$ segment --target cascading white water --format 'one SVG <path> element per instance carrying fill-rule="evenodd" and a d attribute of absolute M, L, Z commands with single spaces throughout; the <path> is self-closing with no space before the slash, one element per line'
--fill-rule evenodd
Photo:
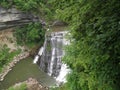
<path fill-rule="evenodd" d="M 53 32 L 51 35 L 52 49 L 52 54 L 50 68 L 50 74 L 48 75 L 53 75 L 55 70 L 52 68 L 55 68 L 56 70 L 57 72 L 58 70 L 58 75 L 54 76 L 58 82 L 66 82 L 66 76 L 69 71 L 70 73 L 70 69 L 68 69 L 67 65 L 63 63 L 62 62 L 61 60 L 65 53 L 63 49 L 64 46 L 69 44 L 70 43 L 65 37 L 65 35 L 69 32 L 65 31 L 62 31 L 64 32 Z M 56 68 L 55 67 L 54 65 L 56 64 Z M 56 61 L 57 62 L 54 61 L 55 59 Z"/>
<path fill-rule="evenodd" d="M 67 66 L 66 64 L 62 64 L 61 69 L 59 75 L 56 79 L 58 82 L 64 82 L 62 83 L 68 82 L 66 80 L 66 76 L 70 71 L 70 70 Z"/>
<path fill-rule="evenodd" d="M 66 80 L 66 76 L 70 71 L 70 70 L 67 66 L 67 65 L 63 63 L 62 62 L 61 67 L 59 74 L 56 78 L 57 81 L 60 82 L 64 82 L 62 83 L 68 82 Z M 62 31 L 64 32 L 60 32 L 63 34 L 62 38 L 63 36 L 62 40 L 63 44 L 62 42 L 63 46 L 71 44 L 70 43 L 70 41 L 65 38 L 65 37 L 68 32 L 66 31 Z M 65 52 L 63 48 L 62 49 L 62 57 L 60 59 L 61 63 L 62 61 L 61 60 L 64 55 L 65 55 Z"/>
<path fill-rule="evenodd" d="M 36 64 L 39 58 L 39 57 L 40 56 L 36 55 L 33 61 L 34 64 Z"/>
<path fill-rule="evenodd" d="M 63 49 L 64 46 L 69 44 L 69 42 L 66 38 L 65 40 L 65 37 L 68 32 L 67 31 L 64 31 L 60 32 L 53 32 L 49 35 L 46 35 L 45 42 L 44 41 L 44 46 L 42 47 L 41 48 L 36 56 L 34 60 L 34 62 L 37 62 L 36 59 L 38 60 L 39 59 L 39 60 L 40 68 L 51 76 L 55 78 L 58 82 L 64 82 L 62 83 L 66 82 L 66 78 L 65 78 L 68 72 L 70 72 L 70 69 L 68 69 L 67 65 L 62 62 L 62 60 L 61 60 L 65 53 Z M 39 58 L 37 57 L 39 56 Z"/>
<path fill-rule="evenodd" d="M 42 55 L 44 47 L 43 49 L 43 46 L 42 46 L 39 51 L 38 54 L 40 57 Z"/>
<path fill-rule="evenodd" d="M 49 72 L 48 74 L 51 76 L 53 71 L 53 67 L 55 56 L 55 48 L 52 49 L 52 54 L 51 59 Z"/>
<path fill-rule="evenodd" d="M 43 52 L 43 47 L 41 47 L 38 53 L 38 55 L 36 55 L 33 61 L 33 62 L 35 65 L 38 61 Z"/>

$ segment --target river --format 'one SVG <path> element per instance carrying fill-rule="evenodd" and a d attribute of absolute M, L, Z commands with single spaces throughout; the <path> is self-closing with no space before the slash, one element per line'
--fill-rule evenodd
<path fill-rule="evenodd" d="M 9 87 L 15 84 L 16 83 L 24 81 L 31 77 L 36 79 L 43 85 L 48 86 L 55 85 L 56 82 L 55 79 L 54 79 L 51 77 L 47 75 L 47 74 L 40 70 L 38 65 L 34 64 L 33 63 L 33 59 L 31 57 L 27 57 L 29 58 L 26 58 L 22 60 L 13 67 L 12 69 L 6 76 L 2 82 L 0 82 L 0 90 L 5 90 Z"/>

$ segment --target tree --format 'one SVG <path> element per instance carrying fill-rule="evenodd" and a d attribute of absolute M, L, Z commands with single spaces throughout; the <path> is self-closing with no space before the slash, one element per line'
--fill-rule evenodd
<path fill-rule="evenodd" d="M 15 31 L 14 36 L 16 37 L 17 41 L 18 44 L 23 45 L 28 45 L 28 46 L 34 43 L 34 45 L 39 43 L 40 44 L 42 45 L 44 41 L 45 30 L 43 28 L 41 24 L 36 22 L 37 23 L 29 23 L 29 24 L 22 27 L 17 28 Z"/>
<path fill-rule="evenodd" d="M 120 78 L 120 51 L 119 46 L 120 48 L 120 36 L 119 38 L 120 32 L 120 19 L 119 15 L 120 9 L 120 1 L 118 0 L 105 0 L 107 1 L 101 0 L 91 0 L 93 1 L 87 0 L 69 0 L 71 1 L 65 0 L 53 0 L 55 1 L 51 1 L 51 3 L 56 13 L 55 17 L 59 19 L 68 23 L 71 29 L 70 31 L 74 40 L 72 40 L 71 45 L 67 47 L 66 51 L 66 55 L 64 58 L 64 60 L 69 66 L 73 71 L 68 78 L 68 90 L 119 90 L 120 88 L 120 82 L 119 84 Z M 74 83 L 69 83 L 72 82 Z"/>

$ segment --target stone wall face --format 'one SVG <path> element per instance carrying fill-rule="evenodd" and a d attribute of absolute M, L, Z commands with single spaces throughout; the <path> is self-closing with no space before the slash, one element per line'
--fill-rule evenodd
<path fill-rule="evenodd" d="M 7 9 L 0 7 L 0 30 L 1 30 L 13 27 L 18 26 L 25 25 L 23 24 L 28 24 L 30 22 L 35 22 L 39 21 L 38 17 L 35 16 L 29 13 L 26 13 L 18 10 L 14 8 Z"/>

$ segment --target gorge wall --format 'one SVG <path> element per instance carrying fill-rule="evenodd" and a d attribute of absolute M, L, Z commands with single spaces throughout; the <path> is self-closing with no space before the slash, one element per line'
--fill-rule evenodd
<path fill-rule="evenodd" d="M 25 25 L 23 24 L 28 24 L 30 22 L 35 22 L 39 21 L 39 18 L 35 16 L 32 14 L 20 11 L 15 8 L 6 9 L 1 7 L 0 8 L 0 30 L 1 30 L 13 27 L 20 26 Z"/>

